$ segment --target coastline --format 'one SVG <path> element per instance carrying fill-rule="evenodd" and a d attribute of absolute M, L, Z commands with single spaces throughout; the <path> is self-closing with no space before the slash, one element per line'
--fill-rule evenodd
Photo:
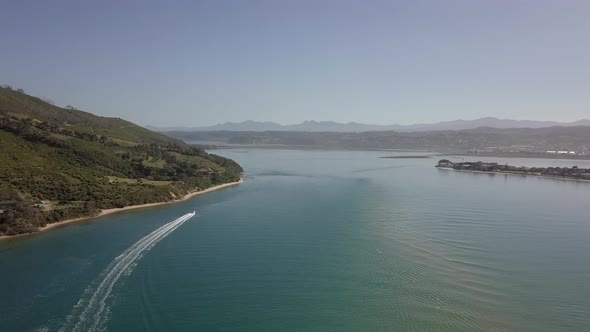
<path fill-rule="evenodd" d="M 449 170 L 460 172 L 474 173 L 489 174 L 499 174 L 510 175 L 527 176 L 531 176 L 545 178 L 550 179 L 563 180 L 581 182 L 590 182 L 590 180 L 572 178 L 548 175 L 539 174 L 525 173 L 514 172 L 504 171 L 488 171 L 468 170 L 464 170 L 456 169 L 448 167 L 437 167 L 437 169 Z"/>
<path fill-rule="evenodd" d="M 503 158 L 528 159 L 540 159 L 563 160 L 569 160 L 567 161 L 578 160 L 582 161 L 586 160 L 590 160 L 590 155 L 565 155 L 538 153 L 520 153 L 516 152 L 512 153 L 508 152 L 493 152 L 469 153 L 461 152 L 459 153 L 447 153 L 439 154 L 439 156 L 443 156 L 472 157 Z"/>
<path fill-rule="evenodd" d="M 58 222 L 52 223 L 40 228 L 37 232 L 12 235 L 4 235 L 0 236 L 0 240 L 4 239 L 20 237 L 36 234 L 55 228 L 61 227 L 61 226 L 80 221 L 92 219 L 124 211 L 145 208 L 166 205 L 183 202 L 197 196 L 228 187 L 240 184 L 244 182 L 244 178 L 240 178 L 240 180 L 235 182 L 226 183 L 208 188 L 204 190 L 200 191 L 191 192 L 179 199 L 163 202 L 159 202 L 128 206 L 121 208 L 115 208 L 102 210 L 96 215 L 63 220 Z"/>

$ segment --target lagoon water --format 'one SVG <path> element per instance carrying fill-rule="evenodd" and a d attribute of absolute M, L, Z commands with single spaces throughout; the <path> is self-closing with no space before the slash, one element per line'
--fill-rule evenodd
<path fill-rule="evenodd" d="M 66 226 L 42 234 L 0 241 L 0 331 L 87 331 L 105 329 L 109 331 L 186 331 L 209 330 L 277 331 L 356 331 L 360 330 L 411 331 L 590 331 L 590 214 L 589 209 L 590 183 L 509 175 L 475 174 L 434 169 L 437 159 L 379 159 L 385 155 L 407 155 L 407 152 L 368 152 L 235 149 L 214 151 L 239 161 L 246 170 L 246 182 L 178 204 L 126 212 Z M 495 159 L 515 165 L 575 165 L 590 168 L 590 162 L 528 159 Z M 197 209 L 199 215 L 179 223 L 177 219 Z"/>

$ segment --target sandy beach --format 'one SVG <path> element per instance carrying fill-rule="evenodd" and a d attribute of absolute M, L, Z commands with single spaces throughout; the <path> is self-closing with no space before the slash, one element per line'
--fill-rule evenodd
<path fill-rule="evenodd" d="M 121 208 L 116 208 L 103 210 L 97 215 L 64 220 L 59 222 L 48 224 L 45 226 L 40 228 L 38 232 L 32 233 L 21 234 L 10 236 L 0 236 L 0 239 L 7 238 L 11 238 L 30 235 L 45 231 L 71 223 L 79 221 L 91 219 L 119 212 L 136 209 L 165 205 L 177 203 L 185 201 L 193 197 L 228 187 L 240 184 L 245 181 L 241 179 L 238 181 L 219 185 L 202 190 L 189 193 L 180 199 L 164 202 L 151 203 L 138 205 L 134 205 Z"/>

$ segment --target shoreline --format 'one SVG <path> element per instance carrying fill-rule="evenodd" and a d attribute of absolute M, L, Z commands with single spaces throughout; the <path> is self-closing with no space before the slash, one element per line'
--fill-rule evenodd
<path fill-rule="evenodd" d="M 205 189 L 205 190 L 190 192 L 179 199 L 163 202 L 159 202 L 136 205 L 132 205 L 121 208 L 116 208 L 101 210 L 97 215 L 68 219 L 62 221 L 51 223 L 39 228 L 37 232 L 28 233 L 12 235 L 4 235 L 0 236 L 0 240 L 4 239 L 22 237 L 40 233 L 72 223 L 96 218 L 120 212 L 137 209 L 173 204 L 183 202 L 197 196 L 222 189 L 228 187 L 240 184 L 244 182 L 243 177 L 239 181 L 222 184 Z"/>
<path fill-rule="evenodd" d="M 439 156 L 452 157 L 454 156 L 459 157 L 469 157 L 502 158 L 525 159 L 545 159 L 554 160 L 581 161 L 585 161 L 590 160 L 590 156 L 586 155 L 560 155 L 554 154 L 532 153 L 512 153 L 504 152 L 506 153 L 499 152 L 491 153 L 466 153 L 463 152 L 459 153 L 445 153 L 439 154 Z"/>
<path fill-rule="evenodd" d="M 493 174 L 493 175 L 498 174 L 510 175 L 527 176 L 531 176 L 550 179 L 559 180 L 563 180 L 581 182 L 590 182 L 590 180 L 565 177 L 556 176 L 539 174 L 534 174 L 514 172 L 502 171 L 489 171 L 467 170 L 463 170 L 446 167 L 437 167 L 437 169 L 441 169 L 450 171 L 465 172 L 470 173 Z"/>

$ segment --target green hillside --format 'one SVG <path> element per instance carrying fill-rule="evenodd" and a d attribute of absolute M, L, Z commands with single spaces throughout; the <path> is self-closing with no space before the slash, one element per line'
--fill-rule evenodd
<path fill-rule="evenodd" d="M 61 108 L 50 104 L 39 98 L 4 88 L 0 89 L 0 111 L 17 117 L 24 116 L 60 126 L 83 133 L 94 134 L 100 136 L 106 136 L 116 140 L 120 140 L 135 143 L 151 144 L 152 143 L 163 144 L 180 143 L 180 141 L 156 132 L 151 131 L 128 121 L 118 118 L 101 117 L 90 113 L 74 109 Z"/>
<path fill-rule="evenodd" d="M 185 144 L 181 141 L 146 129 L 119 118 L 100 117 L 80 110 L 60 108 L 35 97 L 5 88 L 0 89 L 0 235 L 9 235 L 35 231 L 46 224 L 75 217 L 93 215 L 104 209 L 116 207 L 174 200 L 192 191 L 204 189 L 215 185 L 238 180 L 242 171 L 241 167 L 231 160 L 210 154 Z"/>

